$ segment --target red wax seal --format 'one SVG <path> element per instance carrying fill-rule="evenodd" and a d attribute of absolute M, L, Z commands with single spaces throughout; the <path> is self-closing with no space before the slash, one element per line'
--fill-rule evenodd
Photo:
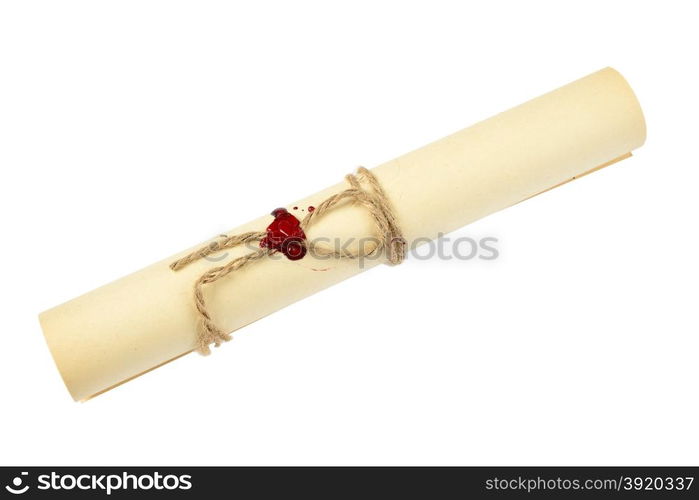
<path fill-rule="evenodd" d="M 298 219 L 284 208 L 277 208 L 271 214 L 275 219 L 266 229 L 266 235 L 260 242 L 261 248 L 268 248 L 280 251 L 290 260 L 298 260 L 304 257 L 307 250 L 305 242 L 306 236 L 301 227 Z"/>

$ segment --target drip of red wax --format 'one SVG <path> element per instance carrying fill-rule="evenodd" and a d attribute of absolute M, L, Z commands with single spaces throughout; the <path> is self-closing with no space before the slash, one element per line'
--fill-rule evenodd
<path fill-rule="evenodd" d="M 308 210 L 309 213 L 314 211 L 315 209 L 315 207 L 314 206 L 310 206 L 309 205 Z"/>
<path fill-rule="evenodd" d="M 266 229 L 266 235 L 260 242 L 260 247 L 264 248 L 268 248 L 280 251 L 290 260 L 298 260 L 304 257 L 307 251 L 305 242 L 306 236 L 301 227 L 298 219 L 284 208 L 277 208 L 271 214 L 275 219 Z"/>

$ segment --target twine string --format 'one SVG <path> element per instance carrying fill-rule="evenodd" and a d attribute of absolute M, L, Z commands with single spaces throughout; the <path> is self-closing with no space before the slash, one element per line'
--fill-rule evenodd
<path fill-rule="evenodd" d="M 389 200 L 380 184 L 374 175 L 364 167 L 360 167 L 356 174 L 348 174 L 345 178 L 350 187 L 326 199 L 304 217 L 300 224 L 304 231 L 325 214 L 346 203 L 355 203 L 367 209 L 381 238 L 375 248 L 368 252 L 361 249 L 353 252 L 347 250 L 341 251 L 312 242 L 308 242 L 309 250 L 318 255 L 349 259 L 369 256 L 385 250 L 388 264 L 395 265 L 400 264 L 405 258 L 406 244 Z M 203 274 L 194 284 L 194 301 L 199 321 L 197 332 L 197 351 L 207 356 L 210 352 L 210 345 L 220 346 L 222 342 L 231 340 L 231 335 L 216 325 L 207 307 L 203 291 L 205 285 L 211 284 L 228 275 L 264 258 L 277 251 L 269 248 L 260 248 L 230 261 L 224 265 L 210 269 Z M 177 271 L 212 254 L 265 238 L 266 232 L 248 232 L 230 236 L 222 235 L 222 239 L 213 241 L 170 264 L 172 270 Z"/>

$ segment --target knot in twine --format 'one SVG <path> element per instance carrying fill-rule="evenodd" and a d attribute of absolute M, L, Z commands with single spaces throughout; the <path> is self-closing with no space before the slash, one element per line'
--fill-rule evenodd
<path fill-rule="evenodd" d="M 360 250 L 356 252 L 340 251 L 310 242 L 309 249 L 318 255 L 349 259 L 370 256 L 382 251 L 386 252 L 387 261 L 392 265 L 400 264 L 405 258 L 406 241 L 403 237 L 390 203 L 384 191 L 375 176 L 364 167 L 360 167 L 356 174 L 348 174 L 345 178 L 350 187 L 328 198 L 321 203 L 300 222 L 300 227 L 305 230 L 326 213 L 345 203 L 355 203 L 366 208 L 373 220 L 380 237 L 379 243 L 373 250 L 366 252 Z M 194 284 L 194 300 L 199 319 L 197 334 L 197 351 L 204 355 L 210 354 L 210 344 L 220 347 L 221 343 L 231 340 L 231 335 L 223 330 L 215 324 L 207 307 L 202 288 L 277 251 L 270 248 L 261 248 L 230 261 L 226 264 L 206 271 Z M 170 267 L 173 271 L 177 271 L 196 261 L 215 253 L 254 241 L 261 241 L 267 232 L 247 232 L 231 236 L 221 235 L 222 239 L 216 240 L 171 263 Z M 364 184 L 370 189 L 365 189 Z"/>

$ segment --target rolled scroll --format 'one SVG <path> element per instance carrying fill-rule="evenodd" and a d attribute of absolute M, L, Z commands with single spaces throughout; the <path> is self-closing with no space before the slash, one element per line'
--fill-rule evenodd
<path fill-rule="evenodd" d="M 417 239 L 434 238 L 629 155 L 645 141 L 645 125 L 640 105 L 623 76 L 609 67 L 370 170 L 390 201 L 408 245 Z M 74 400 L 84 400 L 192 351 L 197 344 L 197 312 L 192 297 L 193 285 L 203 273 L 217 265 L 218 256 L 197 261 L 174 273 L 169 264 L 193 251 L 189 249 L 40 314 L 40 321 L 49 347 L 66 385 Z M 231 332 L 288 305 L 380 263 L 376 260 L 328 259 L 310 253 L 296 262 L 285 258 L 266 258 L 204 288 L 209 312 L 223 331 Z M 357 241 L 376 234 L 373 221 L 365 210 L 349 202 L 327 214 L 310 228 L 306 237 Z M 341 183 L 288 205 L 286 209 L 315 206 L 348 187 Z M 231 230 L 230 234 L 264 230 L 273 218 L 267 215 Z M 228 260 L 251 251 L 243 246 L 225 250 Z"/>

